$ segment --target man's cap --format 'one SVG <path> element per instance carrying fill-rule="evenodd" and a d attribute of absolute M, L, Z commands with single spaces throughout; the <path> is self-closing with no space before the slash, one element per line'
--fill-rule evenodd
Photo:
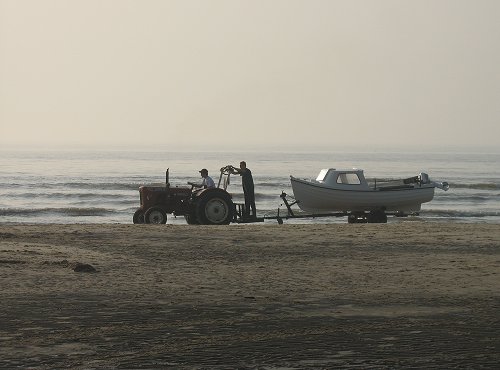
<path fill-rule="evenodd" d="M 204 168 L 199 171 L 201 173 L 208 173 L 208 170 Z"/>

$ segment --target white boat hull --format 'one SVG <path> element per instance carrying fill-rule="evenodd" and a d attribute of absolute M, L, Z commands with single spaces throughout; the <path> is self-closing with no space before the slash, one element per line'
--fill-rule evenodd
<path fill-rule="evenodd" d="M 326 185 L 321 184 L 295 178 L 291 176 L 291 183 L 295 199 L 297 200 L 299 208 L 305 211 L 315 213 L 340 212 L 383 210 L 393 212 L 402 212 L 407 213 L 416 212 L 421 209 L 421 204 L 432 200 L 434 196 L 434 185 L 425 186 L 405 187 L 384 190 L 383 188 L 379 189 L 361 189 L 363 190 L 334 189 Z"/>

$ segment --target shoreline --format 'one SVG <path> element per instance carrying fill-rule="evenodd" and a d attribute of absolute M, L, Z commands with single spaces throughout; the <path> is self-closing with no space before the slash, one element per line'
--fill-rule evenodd
<path fill-rule="evenodd" d="M 0 316 L 5 324 L 0 330 L 0 367 L 73 368 L 192 368 L 221 367 L 230 368 L 293 367 L 298 368 L 365 367 L 475 367 L 494 368 L 500 361 L 500 324 L 498 313 L 500 306 L 500 225 L 485 223 L 447 223 L 414 221 L 384 224 L 305 224 L 212 226 L 93 224 L 0 224 L 0 273 L 2 284 Z M 96 272 L 75 272 L 77 264 L 92 266 Z"/>

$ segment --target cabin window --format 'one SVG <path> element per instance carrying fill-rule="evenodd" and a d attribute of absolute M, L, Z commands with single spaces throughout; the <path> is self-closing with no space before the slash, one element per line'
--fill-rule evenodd
<path fill-rule="evenodd" d="M 329 170 L 327 169 L 322 169 L 316 179 L 316 181 L 321 182 L 323 182 L 324 181 L 327 174 Z"/>
<path fill-rule="evenodd" d="M 358 174 L 354 173 L 342 173 L 338 175 L 337 179 L 337 183 L 340 184 L 360 185 L 360 180 Z"/>

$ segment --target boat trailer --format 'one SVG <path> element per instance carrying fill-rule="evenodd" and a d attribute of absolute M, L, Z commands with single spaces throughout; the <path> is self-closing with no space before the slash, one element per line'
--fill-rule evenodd
<path fill-rule="evenodd" d="M 273 216 L 266 216 L 254 218 L 244 218 L 244 204 L 235 204 L 236 210 L 235 210 L 233 222 L 238 223 L 245 223 L 264 222 L 264 220 L 276 220 L 280 225 L 284 223 L 284 220 L 295 219 L 337 217 L 347 217 L 347 223 L 387 223 L 387 216 L 389 215 L 397 217 L 406 217 L 410 215 L 400 212 L 386 212 L 382 209 L 369 211 L 343 212 L 317 213 L 294 212 L 292 207 L 300 202 L 284 192 L 282 192 L 280 197 L 284 203 L 278 207 L 277 215 Z M 283 204 L 286 208 L 286 213 L 282 214 L 280 208 Z M 417 216 L 418 212 L 410 214 Z"/>
<path fill-rule="evenodd" d="M 299 203 L 299 201 L 289 196 L 283 191 L 280 196 L 285 206 L 287 211 L 285 215 L 280 215 L 280 208 L 278 208 L 278 212 L 276 217 L 271 217 L 277 220 L 278 224 L 283 224 L 283 220 L 303 218 L 312 218 L 337 217 L 343 217 L 348 216 L 347 212 L 324 213 L 316 214 L 304 213 L 302 212 L 296 213 L 292 210 L 292 206 Z M 291 199 L 291 202 L 288 200 Z"/>

